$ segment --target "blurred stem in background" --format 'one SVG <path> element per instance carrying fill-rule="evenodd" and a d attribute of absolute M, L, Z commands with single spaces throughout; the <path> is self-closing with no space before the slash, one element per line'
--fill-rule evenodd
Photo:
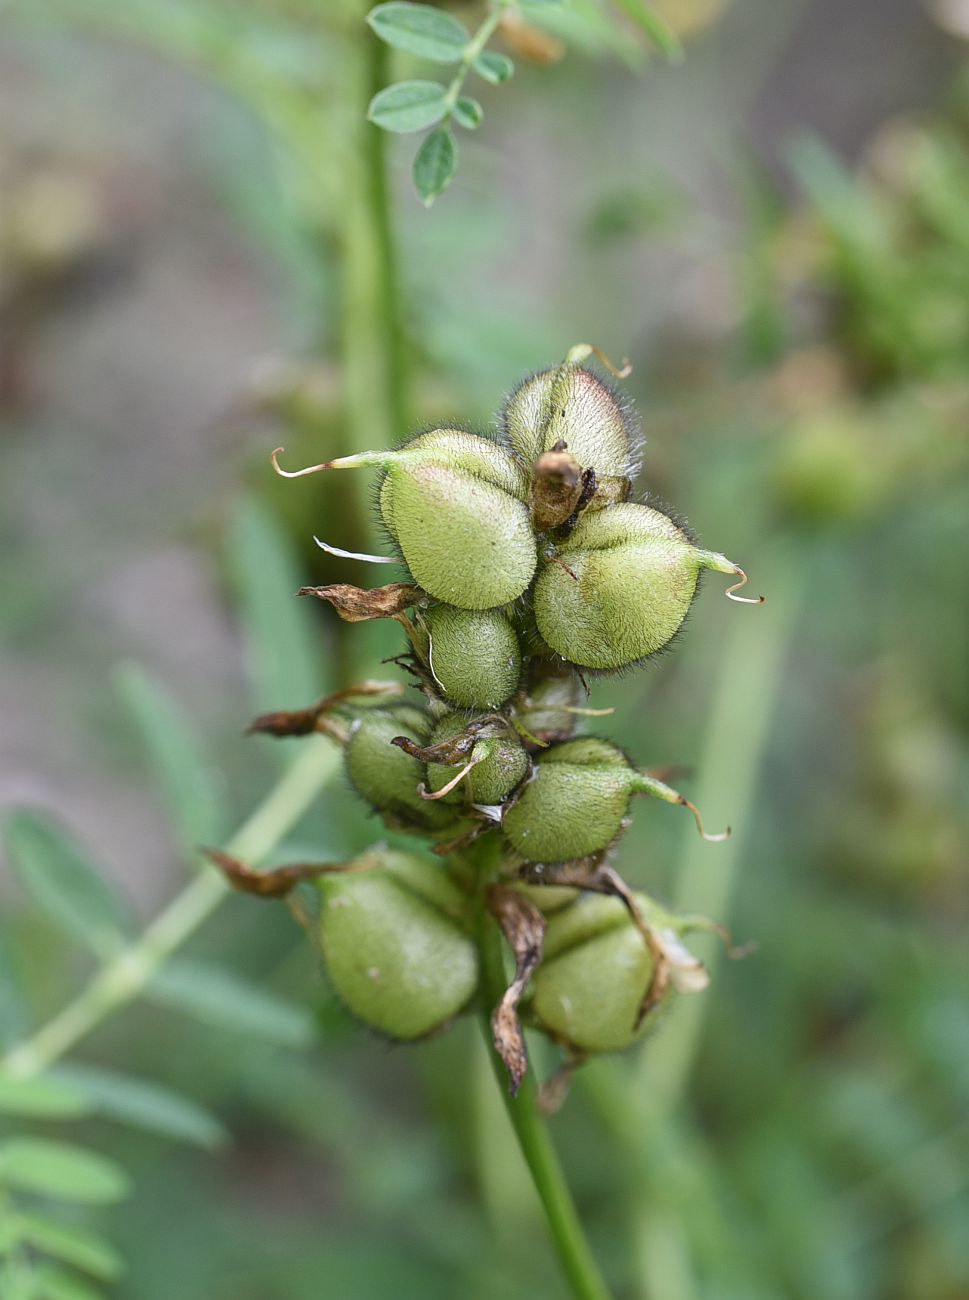
<path fill-rule="evenodd" d="M 171 955 L 183 945 L 231 892 L 220 873 L 207 867 L 189 883 L 135 941 L 126 946 L 94 975 L 77 997 L 25 1042 L 14 1047 L 2 1061 L 2 1069 L 17 1077 L 32 1077 L 50 1066 L 112 1013 L 138 996 Z M 322 790 L 341 770 L 341 752 L 333 743 L 320 737 L 311 741 L 226 846 L 227 852 L 255 864 L 271 853 Z"/>
<path fill-rule="evenodd" d="M 703 1141 L 689 1123 L 683 1107 L 709 1003 L 709 997 L 682 999 L 663 1028 L 629 1069 L 616 1062 L 598 1062 L 587 1068 L 585 1079 L 591 1099 L 619 1143 L 635 1152 L 630 1217 L 639 1294 L 647 1300 L 692 1300 L 700 1293 L 695 1281 L 689 1231 L 690 1215 L 684 1212 L 684 1201 L 697 1187 L 691 1171 L 704 1159 Z M 726 646 L 709 710 L 709 720 L 699 762 L 698 804 L 704 807 L 725 801 L 737 828 L 712 861 L 705 844 L 692 834 L 687 837 L 676 880 L 673 910 L 699 912 L 726 924 L 750 829 L 756 815 L 755 801 L 772 725 L 785 684 L 785 667 L 802 606 L 810 566 L 788 546 L 779 546 L 763 583 L 769 599 L 756 619 L 736 619 Z M 719 956 L 715 948 L 707 965 L 713 965 Z"/>

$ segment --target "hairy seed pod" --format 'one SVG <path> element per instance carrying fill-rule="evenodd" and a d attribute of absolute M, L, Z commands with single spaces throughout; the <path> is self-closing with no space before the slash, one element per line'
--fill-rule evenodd
<path fill-rule="evenodd" d="M 666 514 L 645 505 L 626 503 L 581 516 L 572 534 L 557 548 L 557 561 L 544 562 L 534 589 L 534 610 L 537 627 L 546 643 L 566 660 L 583 668 L 615 670 L 650 656 L 667 644 L 683 622 L 696 592 L 699 574 L 704 567 L 743 578 L 743 572 L 725 556 L 695 547 L 684 532 Z"/>
<path fill-rule="evenodd" d="M 440 866 L 414 855 L 384 850 L 379 868 L 324 877 L 318 882 L 321 894 L 320 937 L 328 975 L 338 996 L 353 1013 L 376 1030 L 400 1040 L 418 1039 L 445 1025 L 462 1010 L 474 993 L 478 975 L 477 954 L 465 924 L 466 900 Z"/>
<path fill-rule="evenodd" d="M 429 737 L 433 723 L 428 714 L 407 705 L 390 709 L 374 709 L 363 715 L 355 725 L 345 750 L 345 768 L 351 784 L 374 808 L 418 829 L 434 831 L 453 825 L 455 813 L 439 804 L 422 800 L 417 788 L 425 778 L 424 765 L 392 744 L 393 738 L 405 731 L 422 743 Z"/>
<path fill-rule="evenodd" d="M 415 581 L 435 599 L 466 609 L 490 609 L 516 600 L 530 583 L 537 561 L 527 502 L 527 485 L 519 468 L 498 444 L 477 435 L 450 429 L 421 434 L 393 453 L 369 453 L 386 468 L 379 496 L 382 520 L 398 544 Z"/>
<path fill-rule="evenodd" d="M 670 786 L 632 767 L 623 751 L 609 741 L 591 737 L 579 737 L 554 746 L 535 757 L 533 777 L 504 815 L 502 826 L 507 843 L 526 861 L 551 864 L 582 859 L 607 849 L 622 832 L 632 794 L 643 793 L 688 807 L 694 813 L 700 833 L 709 839 L 719 839 L 725 836 L 707 836 L 694 806 Z"/>
<path fill-rule="evenodd" d="M 494 709 L 505 703 L 518 687 L 522 669 L 521 649 L 515 629 L 502 610 L 470 610 L 439 603 L 430 608 L 422 618 L 430 637 L 428 663 L 435 682 L 448 702 L 461 708 Z"/>
<path fill-rule="evenodd" d="M 469 763 L 474 762 L 461 784 L 444 796 L 444 800 L 494 806 L 503 803 L 527 776 L 530 769 L 530 761 L 522 743 L 510 730 L 497 724 L 494 735 L 484 734 L 476 740 L 467 757 Z M 431 745 L 459 736 L 465 728 L 466 719 L 456 714 L 449 714 L 438 723 L 431 737 Z M 455 776 L 457 767 L 427 762 L 427 785 L 431 792 L 441 791 Z"/>
<path fill-rule="evenodd" d="M 624 479 L 630 475 L 630 436 L 627 413 L 609 387 L 594 373 L 577 365 L 567 362 L 560 366 L 548 369 L 523 381 L 507 400 L 502 413 L 502 425 L 510 446 L 526 465 L 532 466 L 541 456 L 561 443 L 582 468 L 593 468 L 600 479 Z"/>
<path fill-rule="evenodd" d="M 530 1009 L 539 1026 L 559 1043 L 583 1054 L 623 1050 L 643 1035 L 655 1020 L 656 1009 L 637 1025 L 640 1003 L 653 975 L 654 961 L 622 901 L 599 895 L 587 895 L 549 917 L 544 939 L 542 960 L 534 976 Z M 668 965 L 671 986 L 682 991 L 697 991 L 706 985 L 706 972 L 679 942 L 681 923 L 644 894 L 633 895 L 643 920 L 650 927 Z"/>
<path fill-rule="evenodd" d="M 373 466 L 384 470 L 379 493 L 380 514 L 418 585 L 434 599 L 469 609 L 491 609 L 515 601 L 529 586 L 538 560 L 528 504 L 528 483 L 522 468 L 497 442 L 462 430 L 440 429 L 416 436 L 397 450 L 363 452 L 296 471 L 282 470 L 273 452 L 274 467 L 283 477 L 297 477 L 318 471 Z M 325 550 L 352 558 L 390 562 L 386 557 L 356 555 L 319 542 Z"/>

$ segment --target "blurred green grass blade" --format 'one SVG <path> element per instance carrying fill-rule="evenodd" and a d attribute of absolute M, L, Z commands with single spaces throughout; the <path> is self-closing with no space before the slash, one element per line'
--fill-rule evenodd
<path fill-rule="evenodd" d="M 229 530 L 228 560 L 240 609 L 251 689 L 251 705 L 253 713 L 282 708 L 304 706 L 323 693 L 322 652 L 311 604 L 294 596 L 302 582 L 290 543 L 272 515 L 256 502 L 245 498 L 237 508 Z"/>
<path fill-rule="evenodd" d="M 99 1237 L 75 1226 L 52 1221 L 38 1216 L 19 1213 L 17 1217 L 20 1238 L 35 1249 L 105 1281 L 110 1281 L 120 1276 L 124 1269 L 123 1261 L 113 1247 Z"/>
<path fill-rule="evenodd" d="M 131 915 L 124 902 L 84 854 L 73 838 L 52 818 L 41 812 L 24 809 L 9 814 L 4 823 L 4 837 L 8 855 L 20 883 L 33 902 L 58 929 L 102 958 L 112 956 L 134 931 Z"/>
<path fill-rule="evenodd" d="M 103 1156 L 71 1144 L 27 1137 L 14 1137 L 0 1143 L 0 1179 L 13 1188 L 56 1198 L 92 1204 L 110 1203 L 122 1199 L 129 1190 L 129 1178 L 120 1166 Z"/>
<path fill-rule="evenodd" d="M 158 1135 L 209 1149 L 219 1146 L 227 1140 L 227 1132 L 216 1118 L 192 1100 L 158 1084 L 121 1073 L 76 1065 L 58 1068 L 55 1081 L 62 1081 L 79 1095 L 90 1109 L 96 1113 Z"/>
<path fill-rule="evenodd" d="M 78 1277 L 53 1266 L 45 1264 L 39 1266 L 33 1271 L 29 1293 L 31 1300 L 103 1300 L 103 1293 Z"/>
<path fill-rule="evenodd" d="M 306 1046 L 314 1037 L 313 1019 L 309 1011 L 266 990 L 261 986 L 221 967 L 190 959 L 174 959 L 152 981 L 146 992 L 152 1001 L 188 1014 L 204 1023 L 291 1047 Z"/>
<path fill-rule="evenodd" d="M 212 772 L 204 757 L 201 747 L 179 706 L 162 683 L 139 664 L 122 664 L 114 673 L 116 688 L 131 716 L 143 742 L 153 774 L 182 850 L 191 855 L 201 845 L 219 842 L 225 827 L 225 819 L 215 790 Z"/>
<path fill-rule="evenodd" d="M 7 1048 L 22 1040 L 28 1034 L 30 1019 L 22 988 L 20 973 L 15 962 L 9 938 L 5 930 L 0 926 L 0 1046 Z"/>
<path fill-rule="evenodd" d="M 90 1107 L 83 1093 L 64 1080 L 47 1077 L 33 1078 L 18 1078 L 0 1073 L 0 1114 L 48 1119 L 73 1118 L 88 1113 Z"/>
<path fill-rule="evenodd" d="M 635 24 L 649 39 L 670 63 L 680 63 L 684 57 L 684 49 L 679 39 L 663 18 L 649 5 L 642 0 L 613 0 L 613 4 Z"/>

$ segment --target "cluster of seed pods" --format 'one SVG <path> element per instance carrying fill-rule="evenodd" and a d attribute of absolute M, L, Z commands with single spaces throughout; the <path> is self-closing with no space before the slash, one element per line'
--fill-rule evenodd
<path fill-rule="evenodd" d="M 398 555 L 351 557 L 404 566 L 407 580 L 368 590 L 344 585 L 303 588 L 348 621 L 393 617 L 403 628 L 410 685 L 366 682 L 300 711 L 264 716 L 251 729 L 278 735 L 324 732 L 343 744 L 348 781 L 392 829 L 424 837 L 431 854 L 374 849 L 351 864 L 282 870 L 274 884 L 222 859 L 234 883 L 257 892 L 284 894 L 300 880 L 313 879 L 319 892 L 317 931 L 330 980 L 341 999 L 363 1022 L 396 1039 L 417 1039 L 439 1030 L 475 1000 L 479 977 L 473 918 L 475 843 L 487 835 L 501 844 L 487 905 L 516 954 L 516 980 L 493 1015 L 494 1037 L 516 1087 L 525 1068 L 519 1016 L 560 1043 L 572 1063 L 593 1052 L 625 1048 L 643 1033 L 671 988 L 691 992 L 705 985 L 705 971 L 680 942 L 687 923 L 626 886 L 608 861 L 627 824 L 632 796 L 642 793 L 689 808 L 707 839 L 698 811 L 682 794 L 633 763 L 612 741 L 576 732 L 596 711 L 585 706 L 588 677 L 638 665 L 668 646 L 687 615 L 704 568 L 732 576 L 731 597 L 747 578 L 732 560 L 696 545 L 681 523 L 656 506 L 631 500 L 638 439 L 630 406 L 586 363 L 596 349 L 580 344 L 560 364 L 525 379 L 504 403 L 494 438 L 447 427 L 419 434 L 394 450 L 362 453 L 291 472 L 272 462 L 284 477 L 348 469 L 379 470 L 378 512 Z M 320 540 L 328 552 L 352 554 Z"/>

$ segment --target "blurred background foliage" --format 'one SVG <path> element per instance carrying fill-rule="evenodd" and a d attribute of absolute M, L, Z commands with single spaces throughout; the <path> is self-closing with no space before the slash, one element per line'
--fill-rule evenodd
<path fill-rule="evenodd" d="M 623 6 L 584 0 L 495 42 L 519 63 L 500 93 L 479 87 L 486 123 L 463 142 L 460 177 L 429 213 L 410 194 L 407 144 L 388 153 L 403 313 L 399 318 L 367 245 L 365 106 L 382 73 L 356 2 L 14 0 L 3 8 L 0 56 L 0 411 L 3 566 L 0 797 L 10 807 L 0 940 L 0 1022 L 14 1044 L 66 1004 L 111 946 L 179 891 L 196 844 L 221 838 L 265 793 L 294 744 L 240 739 L 246 718 L 370 673 L 398 644 L 380 625 L 349 627 L 290 598 L 299 583 L 370 580 L 312 546 L 313 531 L 348 549 L 372 549 L 367 482 L 276 481 L 266 452 L 283 442 L 293 464 L 384 444 L 416 425 L 455 418 L 486 428 L 505 389 L 582 338 L 629 357 L 646 439 L 641 486 L 685 512 L 706 544 L 740 557 L 767 605 L 744 611 L 705 594 L 676 653 L 638 675 L 593 684 L 592 705 L 617 709 L 604 728 L 644 763 L 685 763 L 709 823 L 734 822 L 730 844 L 707 848 L 662 807 L 641 807 L 619 859 L 627 878 L 686 908 L 720 917 L 755 954 L 719 964 L 710 992 L 676 1008 L 641 1050 L 587 1067 L 552 1127 L 594 1245 L 618 1296 L 668 1300 L 962 1300 L 969 1292 L 969 968 L 966 961 L 969 738 L 969 440 L 969 7 L 960 0 L 664 0 L 654 6 L 687 47 L 680 67 L 664 65 Z M 418 1049 L 393 1048 L 359 1031 L 334 1002 L 286 913 L 234 898 L 198 933 L 150 1001 L 117 1013 L 77 1046 L 31 1101 L 0 1078 L 5 1142 L 58 1142 L 100 1161 L 25 1192 L 37 1215 L 69 1174 L 82 1192 L 33 1243 L 81 1272 L 39 1275 L 37 1295 L 83 1298 L 96 1283 L 124 1300 L 564 1296 L 540 1217 L 472 1024 Z M 345 856 L 374 839 L 375 825 L 338 782 L 273 856 Z M 37 861 L 72 866 L 89 885 L 65 907 L 31 882 Z M 387 401 L 376 398 L 380 321 L 401 343 Z M 17 1149 L 5 1145 L 3 1194 L 17 1181 Z"/>

